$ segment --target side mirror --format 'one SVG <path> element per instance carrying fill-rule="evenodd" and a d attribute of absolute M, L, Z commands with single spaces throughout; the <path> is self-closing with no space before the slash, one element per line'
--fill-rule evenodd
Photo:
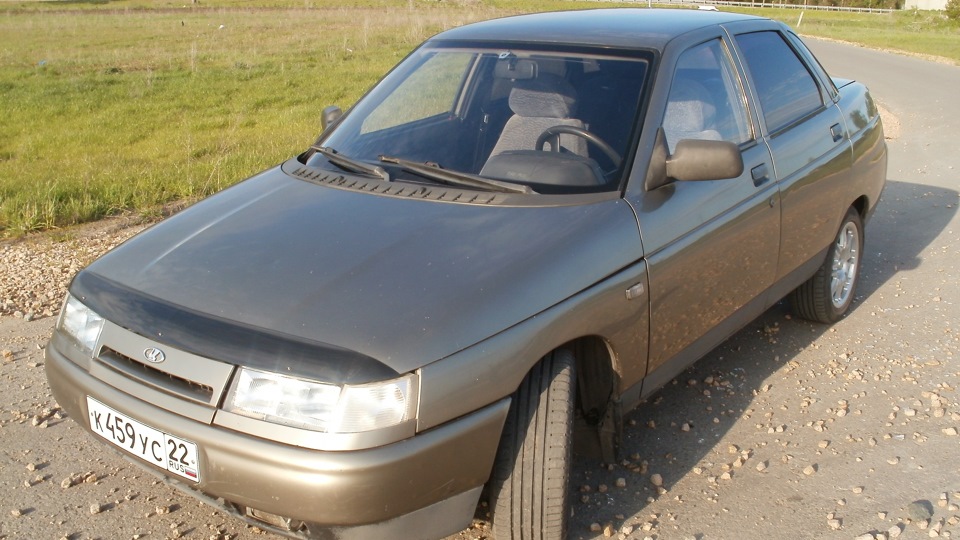
<path fill-rule="evenodd" d="M 332 105 L 323 109 L 321 116 L 321 125 L 322 131 L 326 131 L 328 127 L 334 124 L 342 115 L 342 111 L 337 105 Z"/>
<path fill-rule="evenodd" d="M 698 181 L 737 178 L 743 173 L 744 165 L 739 147 L 732 142 L 722 141 L 686 139 L 678 142 L 673 154 L 668 154 L 668 147 L 663 129 L 659 128 L 656 136 L 656 140 L 644 184 L 646 190 L 650 191 L 675 181 Z"/>
<path fill-rule="evenodd" d="M 726 141 L 702 140 L 687 139 L 678 141 L 674 153 L 667 158 L 666 165 L 667 176 L 679 181 L 698 181 L 735 178 L 740 176 L 743 172 L 744 167 L 741 153 L 739 148 L 736 144 Z"/>

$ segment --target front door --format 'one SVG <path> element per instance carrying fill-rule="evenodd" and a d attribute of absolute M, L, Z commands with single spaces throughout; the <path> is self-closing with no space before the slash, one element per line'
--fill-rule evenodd
<path fill-rule="evenodd" d="M 648 264 L 651 309 L 649 361 L 644 391 L 661 385 L 765 309 L 761 294 L 772 284 L 777 268 L 780 226 L 779 195 L 768 148 L 747 109 L 743 84 L 725 42 L 719 38 L 689 48 L 678 57 L 662 125 L 671 154 L 679 139 L 726 140 L 740 145 L 745 169 L 739 178 L 691 182 L 674 182 L 641 194 L 632 202 L 636 210 Z"/>

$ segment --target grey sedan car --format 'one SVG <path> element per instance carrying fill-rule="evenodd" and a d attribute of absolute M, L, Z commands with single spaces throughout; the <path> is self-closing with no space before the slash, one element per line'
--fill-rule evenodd
<path fill-rule="evenodd" d="M 863 84 L 830 77 L 791 29 L 772 20 L 718 12 L 615 9 L 517 16 L 444 31 L 417 48 L 345 114 L 328 106 L 320 139 L 302 154 L 203 201 L 130 240 L 80 272 L 72 282 L 45 363 L 51 388 L 62 407 L 106 446 L 195 496 L 265 530 L 298 538 L 437 538 L 467 527 L 482 495 L 489 497 L 496 538 L 562 538 L 566 532 L 573 432 L 611 461 L 616 455 L 622 415 L 744 325 L 788 295 L 798 315 L 827 324 L 842 317 L 854 302 L 866 223 L 875 209 L 886 179 L 886 148 L 877 108 Z"/>

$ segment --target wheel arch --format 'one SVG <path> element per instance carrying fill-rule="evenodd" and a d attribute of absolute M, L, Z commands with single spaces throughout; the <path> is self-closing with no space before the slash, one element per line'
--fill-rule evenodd
<path fill-rule="evenodd" d="M 851 207 L 855 209 L 859 214 L 865 222 L 867 214 L 872 210 L 872 206 L 867 196 L 866 195 L 862 195 L 852 203 Z"/>
<path fill-rule="evenodd" d="M 609 462 L 615 461 L 622 430 L 621 410 L 617 393 L 620 381 L 620 374 L 617 368 L 617 357 L 612 345 L 602 337 L 597 335 L 586 335 L 570 341 L 560 347 L 570 350 L 574 355 L 577 370 L 576 405 L 578 411 L 575 433 L 575 451 L 599 457 Z"/>
<path fill-rule="evenodd" d="M 594 335 L 587 335 L 568 342 L 560 347 L 568 349 L 573 353 L 576 360 L 578 377 L 577 395 L 578 399 L 578 405 L 586 418 L 594 423 L 603 415 L 608 404 L 615 399 L 614 395 L 618 385 L 619 377 L 614 360 L 615 356 L 610 344 L 600 336 Z"/>

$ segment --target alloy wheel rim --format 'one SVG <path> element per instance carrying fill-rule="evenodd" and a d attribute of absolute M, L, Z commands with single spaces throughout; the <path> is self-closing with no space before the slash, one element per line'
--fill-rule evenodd
<path fill-rule="evenodd" d="M 831 297 L 834 308 L 840 309 L 848 303 L 852 294 L 859 261 L 859 232 L 855 224 L 848 221 L 837 235 L 832 264 L 831 283 Z"/>

